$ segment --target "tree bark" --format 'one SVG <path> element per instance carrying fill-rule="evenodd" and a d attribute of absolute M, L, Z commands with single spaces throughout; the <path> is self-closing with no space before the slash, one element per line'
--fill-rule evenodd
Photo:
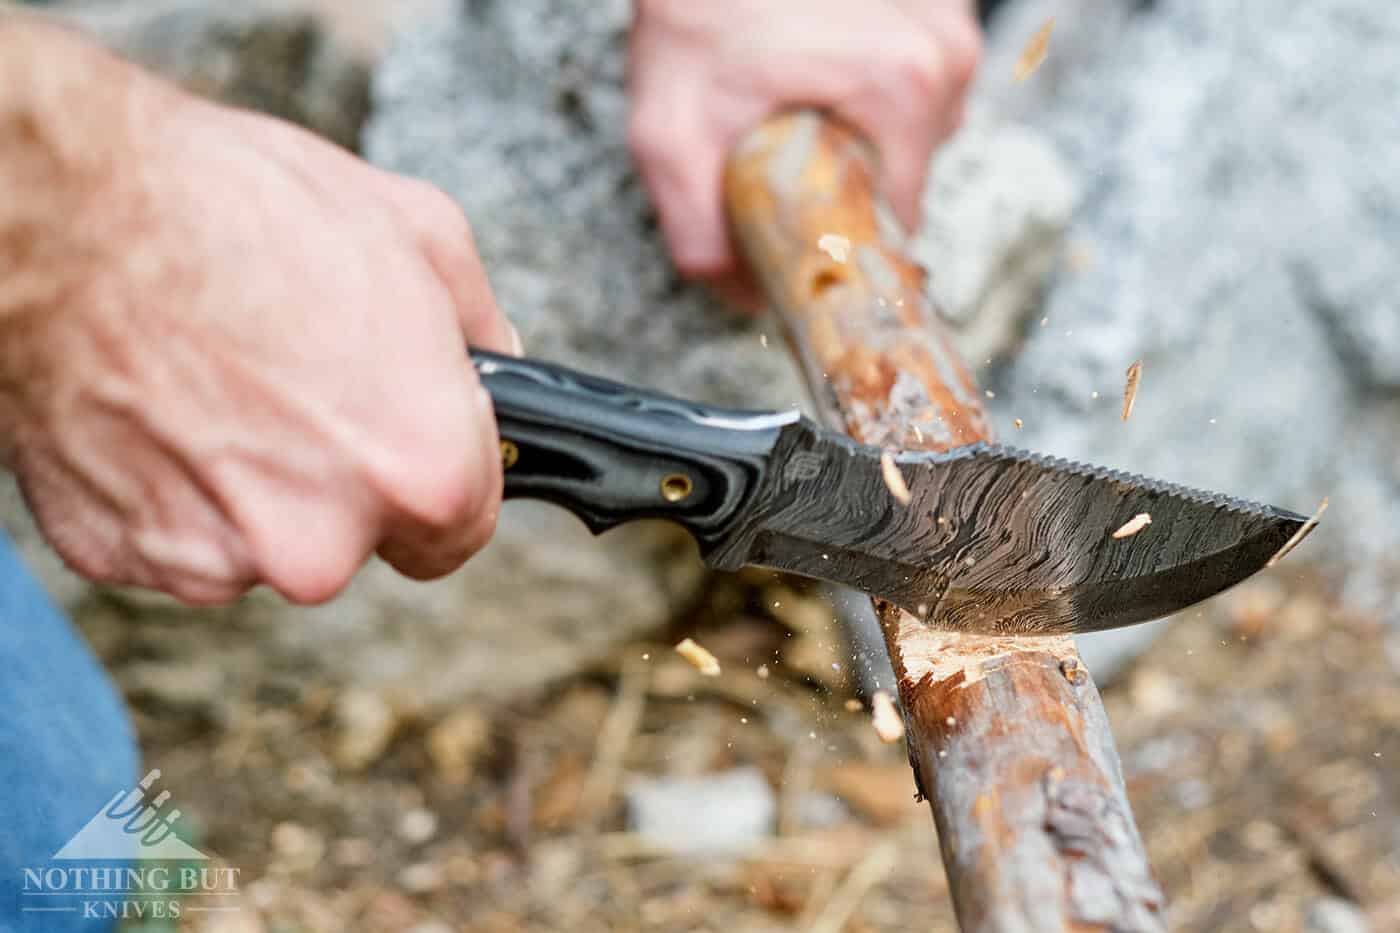
<path fill-rule="evenodd" d="M 919 791 L 931 803 L 958 921 L 964 931 L 1164 930 L 1164 898 L 1148 864 L 1126 795 L 1111 731 L 1097 691 L 1070 638 L 996 638 L 949 634 L 877 599 L 874 603 L 897 678 L 910 758 Z M 925 272 L 905 256 L 902 229 L 877 194 L 871 153 L 858 135 L 830 119 L 808 110 L 774 118 L 744 139 L 731 157 L 726 176 L 726 196 L 733 228 L 746 258 L 781 316 L 823 419 L 864 443 L 894 449 L 944 450 L 992 437 L 976 387 L 924 291 Z"/>

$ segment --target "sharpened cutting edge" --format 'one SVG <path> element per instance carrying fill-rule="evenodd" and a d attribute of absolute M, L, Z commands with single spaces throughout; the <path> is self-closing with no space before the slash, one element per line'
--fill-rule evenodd
<path fill-rule="evenodd" d="M 903 453 L 894 458 L 911 493 L 907 506 L 894 499 L 882 476 L 878 451 L 803 422 L 783 428 L 764 480 L 731 534 L 707 556 L 713 566 L 728 568 L 750 563 L 842 583 L 887 599 L 940 628 L 990 634 L 1061 634 L 1119 627 L 1169 615 L 1225 589 L 1255 573 L 1305 524 L 1305 516 L 1249 501 L 1117 471 L 1003 447 L 978 444 L 943 453 Z M 1131 536 L 1113 540 L 1112 533 L 1140 513 L 1150 514 L 1152 523 Z"/>

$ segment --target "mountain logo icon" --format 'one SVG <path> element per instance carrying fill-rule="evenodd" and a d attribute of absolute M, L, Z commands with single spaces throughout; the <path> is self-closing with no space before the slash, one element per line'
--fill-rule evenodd
<path fill-rule="evenodd" d="M 171 795 L 163 790 L 150 801 L 147 796 L 162 773 L 154 768 L 145 776 L 137 787 L 117 792 L 102 810 L 52 856 L 53 860 L 207 860 L 209 856 L 180 839 L 174 833 L 174 825 L 181 812 L 177 807 L 161 812 Z"/>

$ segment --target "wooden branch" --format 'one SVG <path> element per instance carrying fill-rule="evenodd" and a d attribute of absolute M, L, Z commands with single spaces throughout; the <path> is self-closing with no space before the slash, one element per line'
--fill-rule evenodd
<path fill-rule="evenodd" d="M 946 634 L 877 599 L 875 606 L 895 670 L 917 786 L 932 806 L 958 920 L 965 931 L 1164 930 L 1163 895 L 1153 878 L 1126 796 L 1112 735 L 1097 691 L 1070 638 L 1007 639 Z M 743 251 L 781 315 L 824 419 L 865 443 L 893 448 L 941 450 L 991 437 L 975 385 L 924 293 L 924 272 L 905 256 L 901 228 L 876 194 L 868 148 L 853 132 L 812 111 L 776 117 L 748 136 L 731 157 L 725 183 L 730 217 Z"/>

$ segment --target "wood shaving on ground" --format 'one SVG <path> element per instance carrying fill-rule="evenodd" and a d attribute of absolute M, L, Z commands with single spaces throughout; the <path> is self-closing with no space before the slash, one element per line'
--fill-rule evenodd
<path fill-rule="evenodd" d="M 1143 512 L 1136 515 L 1111 534 L 1114 539 L 1120 539 L 1136 535 L 1151 523 L 1151 514 Z"/>
<path fill-rule="evenodd" d="M 872 726 L 882 742 L 891 745 L 904 737 L 904 724 L 889 693 L 880 689 L 872 695 Z"/>
<path fill-rule="evenodd" d="M 1128 420 L 1132 412 L 1142 372 L 1142 362 L 1139 358 L 1128 369 L 1126 375 L 1126 381 L 1121 418 L 1124 423 Z"/>
<path fill-rule="evenodd" d="M 1054 28 L 1054 17 L 1045 22 L 1024 47 L 1015 65 L 1013 74 L 1016 81 L 1023 81 L 1036 71 L 1044 61 L 1047 55 L 1049 42 Z"/>
<path fill-rule="evenodd" d="M 1317 509 L 1313 514 L 1294 534 L 1270 559 L 1266 564 L 1265 568 L 1272 568 L 1297 546 L 1318 522 L 1328 506 L 1328 498 L 1324 497 Z"/>
<path fill-rule="evenodd" d="M 911 501 L 912 495 L 903 476 L 890 453 L 882 452 L 880 459 L 884 481 L 892 496 L 903 505 L 908 505 Z"/>
<path fill-rule="evenodd" d="M 850 255 L 851 241 L 846 237 L 835 234 L 824 234 L 819 238 L 818 248 L 839 263 L 846 263 Z"/>
<path fill-rule="evenodd" d="M 703 676 L 712 677 L 718 677 L 721 673 L 721 667 L 716 657 L 711 652 L 688 637 L 675 646 L 675 651 L 683 658 L 695 667 Z"/>

